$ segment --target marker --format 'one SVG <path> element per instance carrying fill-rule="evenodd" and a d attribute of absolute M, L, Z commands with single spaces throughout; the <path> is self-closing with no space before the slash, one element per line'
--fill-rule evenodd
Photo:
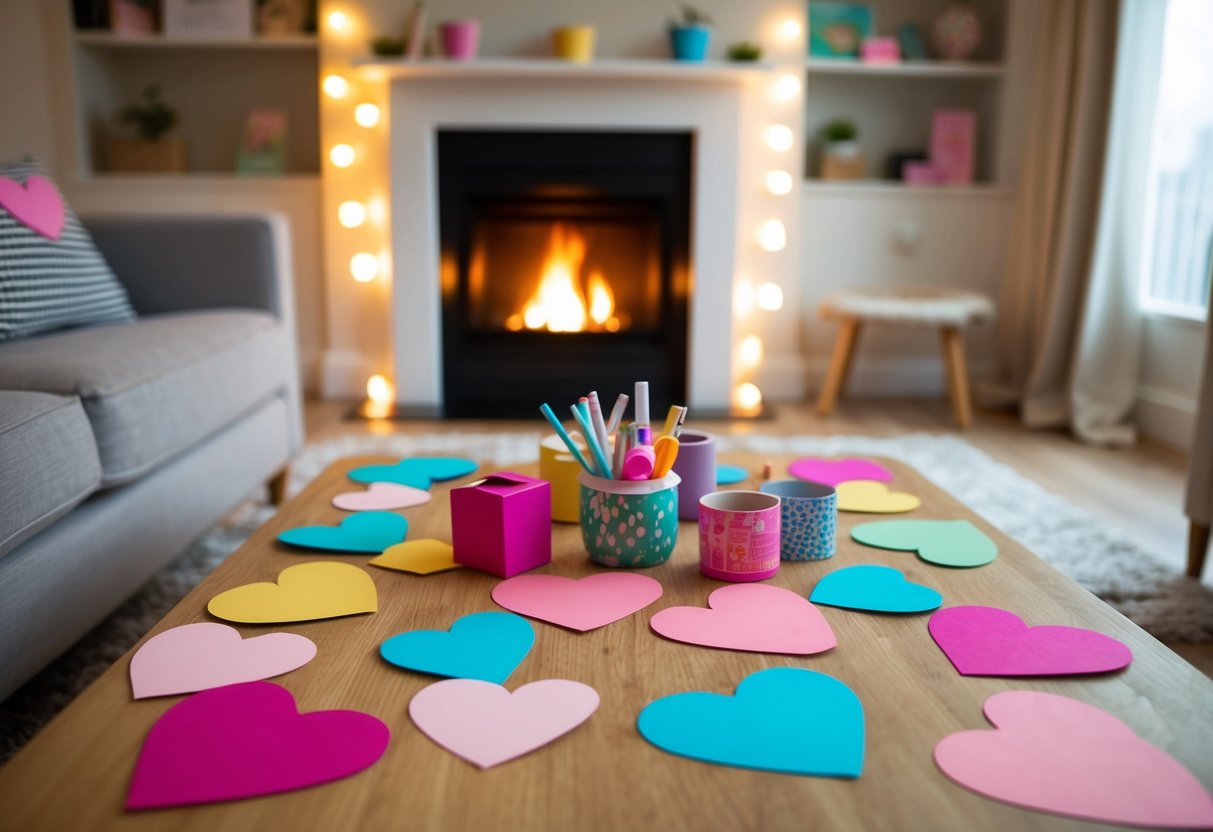
<path fill-rule="evenodd" d="M 682 406 L 672 405 L 668 412 L 661 435 L 673 436 L 675 430 L 682 422 L 685 418 L 687 408 Z"/>
<path fill-rule="evenodd" d="M 649 413 L 649 383 L 646 381 L 640 381 L 635 383 L 635 397 L 634 401 L 635 417 L 635 421 L 638 426 L 647 426 L 650 424 Z"/>
<path fill-rule="evenodd" d="M 624 428 L 620 427 L 616 434 L 613 465 L 613 478 L 622 480 L 623 464 L 627 448 L 627 432 Z"/>
<path fill-rule="evenodd" d="M 618 397 L 611 412 L 610 417 L 606 425 L 607 435 L 614 434 L 619 427 L 629 399 L 628 395 L 621 393 Z"/>
<path fill-rule="evenodd" d="M 662 435 L 656 440 L 654 446 L 655 460 L 651 479 L 660 479 L 668 475 L 677 457 L 679 449 L 679 443 L 677 439 L 668 435 Z"/>
<path fill-rule="evenodd" d="M 639 446 L 627 452 L 623 466 L 623 479 L 632 481 L 649 479 L 654 469 L 655 457 L 653 448 L 646 446 Z"/>
<path fill-rule="evenodd" d="M 592 467 L 582 454 L 548 404 L 544 403 L 540 406 L 540 411 L 550 423 L 558 435 L 566 445 L 572 455 L 588 473 L 594 474 Z"/>
<path fill-rule="evenodd" d="M 585 438 L 597 467 L 598 474 L 591 469 L 590 473 L 606 479 L 611 479 L 611 467 L 601 447 L 598 443 L 593 429 L 589 422 L 588 403 L 584 398 L 576 404 L 570 406 L 570 410 L 577 421 Z"/>
<path fill-rule="evenodd" d="M 593 428 L 597 439 L 604 452 L 609 450 L 609 434 L 606 428 L 598 395 L 596 391 L 591 391 L 588 395 L 589 410 L 591 422 Z"/>

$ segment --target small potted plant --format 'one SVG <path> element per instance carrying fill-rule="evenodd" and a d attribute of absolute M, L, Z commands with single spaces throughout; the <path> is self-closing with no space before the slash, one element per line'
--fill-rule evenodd
<path fill-rule="evenodd" d="M 727 54 L 730 61 L 737 62 L 756 62 L 762 59 L 762 48 L 757 44 L 747 41 L 740 41 L 729 46 Z"/>
<path fill-rule="evenodd" d="M 669 33 L 674 60 L 697 62 L 705 59 L 711 38 L 713 21 L 708 15 L 692 6 L 683 3 L 680 17 L 670 21 Z"/>
<path fill-rule="evenodd" d="M 858 131 L 856 125 L 848 119 L 836 119 L 827 123 L 822 130 L 823 148 L 821 166 L 821 175 L 823 179 L 843 180 L 864 178 L 866 171 L 866 163 L 858 141 Z"/>
<path fill-rule="evenodd" d="M 109 141 L 109 170 L 116 171 L 183 172 L 186 168 L 186 146 L 181 138 L 165 138 L 167 134 L 177 125 L 178 117 L 176 109 L 161 99 L 159 86 L 150 84 L 144 91 L 142 99 L 129 105 L 119 113 L 120 122 L 134 125 L 138 139 L 114 138 Z"/>

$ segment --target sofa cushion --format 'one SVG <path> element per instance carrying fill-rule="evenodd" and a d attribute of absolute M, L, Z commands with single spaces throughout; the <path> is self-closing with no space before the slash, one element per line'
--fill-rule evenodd
<path fill-rule="evenodd" d="M 0 557 L 68 512 L 96 489 L 100 481 L 101 467 L 89 422 L 79 399 L 34 392 L 0 391 L 0 469 L 4 482 L 0 490 Z"/>
<path fill-rule="evenodd" d="M 36 162 L 0 163 L 0 342 L 69 326 L 131 320 L 135 316 L 124 287 L 119 283 L 83 226 L 64 201 L 58 189 Z"/>
<path fill-rule="evenodd" d="M 92 427 L 102 467 L 103 487 L 134 480 L 287 388 L 282 356 L 288 352 L 287 330 L 270 314 L 248 310 L 209 310 L 146 316 L 130 324 L 102 326 L 47 335 L 0 344 L 0 389 L 36 390 L 80 397 Z"/>

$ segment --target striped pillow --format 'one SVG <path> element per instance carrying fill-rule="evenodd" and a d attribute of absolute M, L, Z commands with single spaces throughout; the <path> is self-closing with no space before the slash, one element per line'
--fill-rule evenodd
<path fill-rule="evenodd" d="M 70 326 L 130 321 L 136 317 L 123 286 L 119 283 L 88 234 L 40 165 L 32 161 L 0 163 L 0 248 L 0 342 Z M 30 176 L 42 177 L 40 197 L 53 203 L 55 195 L 62 204 L 63 222 L 57 240 L 33 229 L 39 225 L 38 212 L 30 210 L 29 191 L 20 191 L 12 183 L 27 187 Z"/>

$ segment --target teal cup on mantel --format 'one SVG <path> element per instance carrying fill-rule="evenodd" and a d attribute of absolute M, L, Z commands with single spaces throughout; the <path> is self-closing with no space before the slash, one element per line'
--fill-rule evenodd
<path fill-rule="evenodd" d="M 582 471 L 578 476 L 580 487 L 580 509 L 579 516 L 583 542 L 591 560 L 603 566 L 631 568 L 655 566 L 667 561 L 675 548 L 678 530 L 678 492 L 679 476 L 672 472 L 660 479 L 631 481 L 599 478 Z"/>

